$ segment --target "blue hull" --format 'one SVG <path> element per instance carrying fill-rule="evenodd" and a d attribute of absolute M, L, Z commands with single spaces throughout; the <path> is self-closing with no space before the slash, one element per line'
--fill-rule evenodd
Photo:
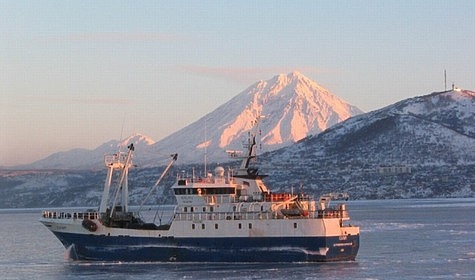
<path fill-rule="evenodd" d="M 53 232 L 67 249 L 71 247 L 71 258 L 79 260 L 120 261 L 161 262 L 311 262 L 344 261 L 355 260 L 359 247 L 359 235 L 349 236 L 345 240 L 341 240 L 337 237 L 257 237 L 235 238 L 174 238 L 170 237 L 156 238 L 121 236 L 117 237 L 107 236 L 89 235 Z M 322 253 L 319 249 L 327 247 L 328 251 Z"/>

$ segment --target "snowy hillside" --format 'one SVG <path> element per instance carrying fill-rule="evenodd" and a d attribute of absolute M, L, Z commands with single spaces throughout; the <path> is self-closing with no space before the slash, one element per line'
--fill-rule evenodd
<path fill-rule="evenodd" d="M 312 137 L 307 141 L 320 145 L 324 145 L 327 156 L 333 151 L 346 152 L 352 158 L 357 151 L 363 151 L 368 155 L 374 155 L 366 160 L 386 164 L 419 164 L 430 165 L 454 163 L 475 162 L 475 93 L 470 91 L 449 91 L 408 99 L 376 111 L 353 118 L 332 128 L 320 135 Z"/>
<path fill-rule="evenodd" d="M 276 184 L 284 178 L 293 178 L 289 183 L 297 185 L 301 182 L 306 182 L 307 186 L 318 192 L 341 190 L 353 192 L 353 196 L 371 198 L 443 196 L 473 196 L 475 192 L 475 99 L 475 93 L 470 91 L 449 91 L 408 99 L 376 111 L 354 117 L 337 125 L 317 135 L 309 137 L 295 145 L 270 153 L 261 158 L 268 170 L 278 176 L 273 178 Z M 291 175 L 297 169 L 298 176 Z M 301 168 L 291 168 L 296 165 Z"/>

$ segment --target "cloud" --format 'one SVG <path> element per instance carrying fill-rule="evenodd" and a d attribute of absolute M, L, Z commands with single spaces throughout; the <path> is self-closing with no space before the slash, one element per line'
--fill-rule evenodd
<path fill-rule="evenodd" d="M 135 103 L 136 101 L 135 99 L 125 98 L 76 98 L 72 97 L 74 98 L 64 99 L 64 102 L 71 103 L 79 104 L 94 105 L 129 105 Z"/>
<path fill-rule="evenodd" d="M 68 97 L 62 97 L 48 96 L 50 97 L 29 96 L 28 99 L 30 100 L 35 99 L 38 101 L 57 104 L 65 104 L 88 105 L 131 105 L 137 103 L 137 101 L 135 98 L 113 97 L 78 97 L 74 96 Z"/>
<path fill-rule="evenodd" d="M 171 42 L 184 40 L 184 37 L 174 34 L 170 33 L 148 32 L 89 32 L 85 33 L 75 33 L 64 35 L 52 36 L 48 36 L 48 39 L 59 40 L 72 41 L 95 42 L 159 42 Z"/>

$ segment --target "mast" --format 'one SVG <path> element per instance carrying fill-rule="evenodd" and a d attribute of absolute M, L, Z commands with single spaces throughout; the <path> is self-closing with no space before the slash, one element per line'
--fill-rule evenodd
<path fill-rule="evenodd" d="M 121 201 L 122 211 L 126 213 L 128 206 L 128 171 L 132 164 L 131 162 L 134 149 L 135 149 L 133 143 L 128 146 L 129 151 L 126 156 L 122 153 L 115 154 L 109 159 L 113 162 L 108 162 L 106 157 L 106 165 L 109 163 L 109 173 L 106 182 L 106 187 L 104 188 L 103 199 L 101 202 L 100 212 L 105 212 L 107 205 L 107 198 L 109 193 L 111 180 L 109 180 L 109 175 L 112 179 L 112 173 L 114 169 L 122 169 L 119 184 L 116 190 L 114 197 L 112 208 L 110 213 L 110 217 L 112 217 L 117 201 L 120 191 L 122 191 L 121 196 Z"/>
<path fill-rule="evenodd" d="M 444 79 L 445 91 L 447 91 L 447 81 L 446 76 L 447 78 L 446 74 L 446 70 L 444 68 Z"/>
<path fill-rule="evenodd" d="M 242 158 L 242 162 L 240 167 L 235 176 L 252 175 L 257 175 L 257 169 L 250 168 L 250 163 L 252 159 L 256 158 L 256 137 L 259 131 L 258 125 L 259 127 L 260 119 L 264 117 L 259 115 L 253 123 L 253 128 L 249 131 L 247 145 L 246 143 L 245 148 L 247 148 L 247 152 Z"/>
<path fill-rule="evenodd" d="M 107 168 L 107 175 L 105 183 L 100 206 L 99 211 L 101 213 L 105 213 L 107 208 L 109 192 L 110 192 L 110 188 L 112 180 L 113 170 L 116 168 L 118 168 L 117 165 L 119 161 L 118 159 L 119 155 L 117 154 L 113 154 L 115 155 L 106 155 L 104 159 L 105 164 Z"/>
<path fill-rule="evenodd" d="M 205 129 L 204 134 L 205 132 L 204 139 L 205 143 L 204 160 L 204 177 L 207 177 L 207 146 L 208 146 L 207 139 L 207 119 L 205 119 Z"/>
<path fill-rule="evenodd" d="M 107 209 L 107 206 L 109 202 L 109 194 L 112 183 L 112 179 L 114 171 L 118 169 L 123 169 L 126 165 L 128 155 L 122 152 L 118 152 L 120 153 L 105 155 L 104 159 L 104 163 L 107 168 L 107 174 L 100 206 L 99 211 L 101 213 L 105 213 Z M 129 173 L 123 173 L 124 177 Z M 118 188 L 120 188 L 120 184 L 119 186 Z M 133 145 L 132 146 L 133 149 Z"/>

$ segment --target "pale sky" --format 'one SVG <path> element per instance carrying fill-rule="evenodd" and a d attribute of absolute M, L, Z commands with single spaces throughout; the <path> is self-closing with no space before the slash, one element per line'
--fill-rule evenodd
<path fill-rule="evenodd" d="M 56 152 L 79 148 L 92 149 L 107 141 L 126 137 L 135 132 L 141 132 L 157 141 L 193 122 L 221 105 L 258 80 L 267 80 L 278 74 L 297 70 L 353 105 L 365 111 L 371 111 L 407 98 L 444 90 L 444 70 L 446 70 L 448 88 L 452 83 L 461 88 L 475 90 L 475 1 L 297 1 L 63 1 L 0 1 L 0 109 L 2 120 L 0 126 L 0 166 L 29 163 Z"/>

